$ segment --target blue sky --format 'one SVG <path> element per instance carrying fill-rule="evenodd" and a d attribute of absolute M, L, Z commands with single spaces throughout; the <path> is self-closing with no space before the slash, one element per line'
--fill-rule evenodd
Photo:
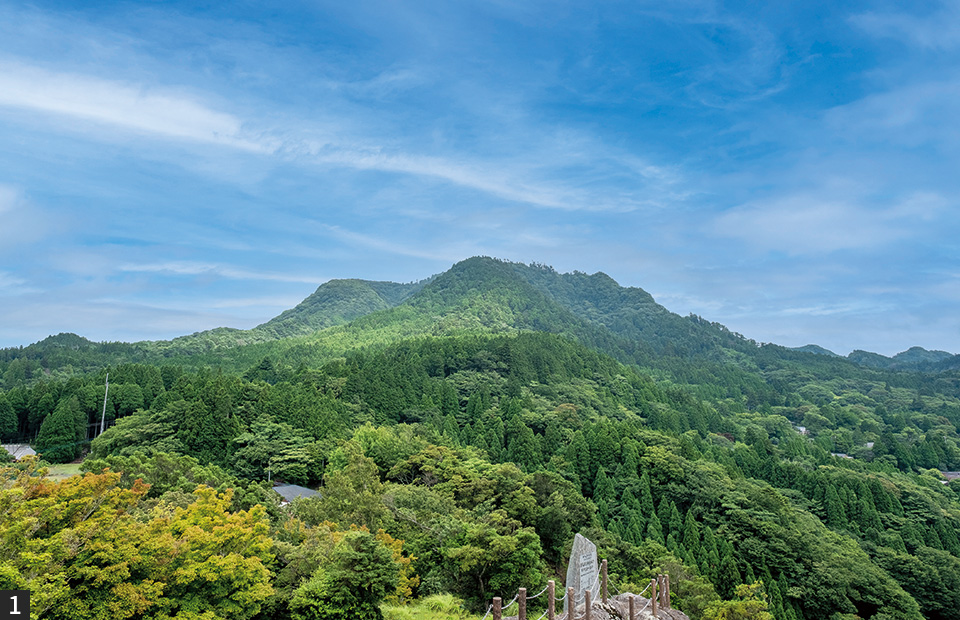
<path fill-rule="evenodd" d="M 890 355 L 914 345 L 960 353 L 960 211 L 960 9 L 955 3 L 755 2 L 306 2 L 0 2 L 0 346 L 23 345 L 66 330 L 100 341 L 168 338 L 217 326 L 249 328 L 291 307 L 331 277 L 415 281 L 475 254 L 551 264 L 560 271 L 605 271 L 623 285 L 643 287 L 674 312 L 699 314 L 759 341 L 795 346 L 814 342 L 843 354 L 860 348 Z"/>

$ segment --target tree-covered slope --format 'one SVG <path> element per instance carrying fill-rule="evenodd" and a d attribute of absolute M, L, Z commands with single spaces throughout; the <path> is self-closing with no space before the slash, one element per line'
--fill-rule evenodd
<path fill-rule="evenodd" d="M 331 326 L 346 323 L 361 316 L 397 305 L 421 288 L 425 282 L 405 284 L 348 279 L 329 281 L 321 285 L 316 291 L 295 307 L 258 326 L 251 331 L 268 339 L 277 339 L 291 336 L 308 334 Z"/>
<path fill-rule="evenodd" d="M 746 344 L 743 338 L 717 325 L 691 317 L 681 317 L 657 303 L 649 293 L 637 287 L 623 287 L 607 275 L 601 272 L 590 275 L 580 272 L 560 274 L 548 266 L 536 265 L 512 264 L 513 269 L 526 280 L 576 315 L 594 325 L 601 326 L 618 336 L 633 341 L 643 342 L 654 354 L 687 355 L 707 352 L 722 346 L 741 348 Z"/>
<path fill-rule="evenodd" d="M 960 620 L 960 482 L 944 483 L 942 470 L 960 470 L 960 377 L 942 353 L 914 349 L 894 358 L 851 359 L 755 342 L 699 317 L 673 315 L 640 289 L 622 287 L 604 274 L 559 274 L 546 267 L 473 257 L 424 282 L 404 285 L 350 280 L 329 281 L 295 308 L 252 330 L 217 329 L 163 342 L 95 343 L 68 333 L 0 354 L 0 437 L 33 443 L 49 459 L 67 461 L 92 448 L 86 467 L 124 472 L 118 484 L 137 491 L 128 497 L 139 518 L 163 526 L 145 513 L 192 506 L 198 484 L 234 490 L 234 511 L 267 506 L 275 560 L 261 594 L 262 618 L 287 616 L 303 606 L 331 604 L 325 572 L 344 568 L 330 560 L 334 551 L 375 555 L 402 540 L 408 555 L 393 555 L 402 576 L 401 597 L 453 592 L 478 610 L 494 594 L 510 599 L 518 586 L 534 587 L 561 570 L 573 534 L 582 529 L 597 541 L 619 585 L 637 584 L 664 570 L 676 578 L 675 603 L 696 618 L 717 618 L 737 605 L 735 586 L 763 581 L 760 597 L 777 620 L 832 618 Z M 281 514 L 257 489 L 265 477 L 322 486 L 323 498 Z M 384 531 L 379 543 L 364 538 L 365 550 L 340 546 L 357 527 Z M 55 579 L 61 565 L 87 571 L 84 557 L 67 555 L 35 574 Z M 109 371 L 108 430 L 90 444 L 102 413 L 105 375 Z M 0 578 L 22 569 L 13 553 L 0 554 Z M 137 476 L 152 483 L 151 492 L 134 485 Z"/>
<path fill-rule="evenodd" d="M 793 347 L 789 349 L 796 351 L 812 353 L 834 357 L 838 357 L 838 354 L 823 347 L 816 345 L 812 344 L 808 344 L 801 347 Z"/>
<path fill-rule="evenodd" d="M 7 389 L 46 377 L 71 376 L 129 361 L 178 365 L 188 369 L 215 367 L 238 373 L 254 367 L 296 366 L 317 367 L 355 350 L 378 349 L 415 337 L 546 332 L 556 334 L 640 368 L 651 376 L 684 386 L 722 411 L 741 415 L 759 412 L 779 415 L 786 425 L 802 428 L 825 449 L 863 459 L 883 458 L 902 469 L 953 467 L 954 459 L 939 447 L 941 435 L 955 445 L 960 424 L 960 380 L 956 371 L 903 372 L 884 364 L 862 365 L 848 359 L 757 343 L 698 317 L 680 317 L 661 307 L 642 289 L 621 287 L 604 274 L 559 274 L 550 268 L 474 257 L 429 280 L 407 285 L 347 280 L 327 282 L 300 305 L 252 331 L 214 330 L 165 342 L 96 344 L 66 333 L 23 349 L 5 350 L 0 357 L 0 374 Z M 942 355 L 917 349 L 900 356 L 909 360 L 936 359 Z"/>
<path fill-rule="evenodd" d="M 919 347 L 912 347 L 908 350 L 889 357 L 874 353 L 860 350 L 853 351 L 846 357 L 855 363 L 868 367 L 901 370 L 925 370 L 934 368 L 939 364 L 955 356 L 947 352 L 936 350 L 932 351 Z"/>
<path fill-rule="evenodd" d="M 491 595 L 511 599 L 517 587 L 535 588 L 562 569 L 573 533 L 584 530 L 598 543 L 620 589 L 666 570 L 675 578 L 675 604 L 699 619 L 720 598 L 733 599 L 735 585 L 764 580 L 768 606 L 778 620 L 799 618 L 958 619 L 954 586 L 960 578 L 960 508 L 955 485 L 943 485 L 930 471 L 900 471 L 889 460 L 836 458 L 816 440 L 798 433 L 781 411 L 733 411 L 677 385 L 653 378 L 560 335 L 514 331 L 410 338 L 387 345 L 354 350 L 314 367 L 259 363 L 240 375 L 207 370 L 189 373 L 175 366 L 132 365 L 112 368 L 108 417 L 116 423 L 93 443 L 88 469 L 121 471 L 130 484 L 139 476 L 157 486 L 152 501 L 191 503 L 188 493 L 200 482 L 244 488 L 244 501 L 258 501 L 252 483 L 268 476 L 302 484 L 322 484 L 323 499 L 297 507 L 296 516 L 309 526 L 344 531 L 360 525 L 402 541 L 420 585 L 411 586 L 411 596 L 451 591 L 481 611 Z M 27 433 L 77 417 L 98 419 L 103 376 L 35 384 L 2 393 Z M 310 574 L 328 564 L 325 554 L 303 564 L 312 533 L 274 512 L 276 595 L 262 604 L 277 615 L 305 594 Z M 935 458 L 956 458 L 955 437 L 928 435 L 919 446 L 892 439 L 904 456 L 931 450 Z M 842 376 L 832 390 L 855 387 Z"/>

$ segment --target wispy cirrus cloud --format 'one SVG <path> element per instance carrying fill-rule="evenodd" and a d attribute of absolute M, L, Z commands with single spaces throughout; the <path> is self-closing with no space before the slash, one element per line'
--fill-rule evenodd
<path fill-rule="evenodd" d="M 786 307 L 777 311 L 777 314 L 784 316 L 810 316 L 814 317 L 821 316 L 844 315 L 867 312 L 878 312 L 888 309 L 879 307 L 876 303 L 871 304 L 850 302 L 852 303 L 834 304 L 821 304 L 809 306 L 802 306 Z"/>
<path fill-rule="evenodd" d="M 914 83 L 903 83 L 869 95 L 849 104 L 832 108 L 824 116 L 826 127 L 832 135 L 847 139 L 858 148 L 865 143 L 912 147 L 924 144 L 932 144 L 956 152 L 960 143 L 960 132 L 954 120 L 960 112 L 960 71 L 952 75 L 948 73 Z"/>
<path fill-rule="evenodd" d="M 16 289 L 26 284 L 26 280 L 11 273 L 3 271 L 0 271 L 0 290 L 7 290 Z"/>
<path fill-rule="evenodd" d="M 617 154 L 614 149 L 582 136 L 557 140 L 538 135 L 526 150 L 496 161 L 462 154 L 427 154 L 397 145 L 395 136 L 340 135 L 330 128 L 337 125 L 336 118 L 324 124 L 320 139 L 305 138 L 292 129 L 311 122 L 289 116 L 282 119 L 246 118 L 210 106 L 195 94 L 184 94 L 181 89 L 105 79 L 80 73 L 55 71 L 15 60 L 0 60 L 0 106 L 84 121 L 170 141 L 214 145 L 269 157 L 276 163 L 285 161 L 325 167 L 337 166 L 432 179 L 476 191 L 503 200 L 549 209 L 597 211 L 629 211 L 658 206 L 677 197 L 678 170 L 656 165 L 629 153 Z M 603 187 L 593 187 L 598 179 L 617 178 L 633 187 L 628 191 L 611 194 Z M 342 125 L 356 126 L 373 111 L 356 104 Z"/>
<path fill-rule="evenodd" d="M 287 309 L 292 308 L 304 300 L 300 297 L 290 296 L 276 296 L 274 297 L 243 297 L 220 299 L 214 300 L 209 303 L 210 307 L 227 309 L 240 308 L 258 308 L 262 307 L 273 308 L 278 312 Z"/>
<path fill-rule="evenodd" d="M 488 194 L 506 200 L 540 207 L 573 211 L 630 211 L 657 205 L 663 198 L 661 191 L 649 192 L 641 191 L 611 194 L 573 186 L 577 178 L 556 178 L 550 183 L 541 177 L 551 174 L 549 170 L 532 170 L 527 162 L 518 162 L 519 171 L 479 162 L 458 162 L 449 158 L 401 153 L 383 153 L 336 148 L 315 155 L 317 163 L 341 165 L 362 169 L 430 177 Z M 637 184 L 642 187 L 647 179 L 653 179 L 660 184 L 665 175 L 664 171 L 649 164 L 635 174 Z M 559 167 L 573 162 L 552 161 Z"/>
<path fill-rule="evenodd" d="M 311 276 L 283 273 L 256 271 L 222 264 L 186 261 L 171 261 L 154 263 L 129 263 L 118 266 L 117 270 L 122 272 L 143 273 L 153 273 L 180 276 L 211 276 L 235 280 L 251 280 L 298 283 L 321 284 L 327 280 Z"/>
<path fill-rule="evenodd" d="M 352 245 L 400 256 L 404 256 L 425 259 L 435 261 L 454 262 L 477 251 L 476 247 L 468 248 L 458 242 L 452 245 L 440 243 L 433 243 L 428 245 L 400 243 L 372 235 L 349 230 L 338 226 L 322 225 L 322 229 L 328 234 Z"/>
<path fill-rule="evenodd" d="M 16 189 L 11 186 L 0 184 L 0 214 L 12 210 L 20 198 L 20 194 Z"/>
<path fill-rule="evenodd" d="M 896 241 L 916 236 L 940 213 L 946 202 L 941 196 L 928 193 L 918 193 L 892 205 L 882 206 L 868 205 L 849 200 L 831 198 L 827 195 L 811 194 L 794 195 L 769 201 L 758 201 L 739 206 L 718 215 L 709 226 L 713 234 L 738 240 L 755 249 L 779 252 L 788 255 L 814 254 L 842 250 L 863 250 L 880 247 Z"/>
<path fill-rule="evenodd" d="M 945 2 L 935 10 L 924 15 L 904 11 L 890 12 L 870 11 L 856 14 L 850 17 L 850 22 L 873 36 L 897 39 L 925 49 L 938 50 L 953 50 L 960 46 L 960 8 L 953 2 Z"/>
<path fill-rule="evenodd" d="M 216 144 L 249 151 L 261 152 L 270 150 L 263 140 L 253 140 L 243 135 L 243 126 L 240 119 L 231 114 L 215 110 L 188 96 L 163 89 L 137 84 L 131 84 L 75 73 L 52 71 L 24 63 L 0 60 L 0 105 L 85 120 L 123 129 L 170 139 Z"/>
<path fill-rule="evenodd" d="M 44 237 L 53 230 L 60 227 L 62 223 L 55 221 L 34 204 L 26 198 L 20 188 L 10 185 L 0 183 L 0 254 L 5 250 L 11 250 L 20 246 L 34 242 Z"/>

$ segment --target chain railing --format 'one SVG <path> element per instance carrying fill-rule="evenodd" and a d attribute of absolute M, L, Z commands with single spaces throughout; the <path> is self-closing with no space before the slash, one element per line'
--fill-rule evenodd
<path fill-rule="evenodd" d="M 591 620 L 593 607 L 597 602 L 608 603 L 608 588 L 607 561 L 603 560 L 591 587 L 578 592 L 572 587 L 567 588 L 563 596 L 557 598 L 555 581 L 550 580 L 542 590 L 535 595 L 527 596 L 525 588 L 520 588 L 516 596 L 504 606 L 500 597 L 494 597 L 492 602 L 482 620 L 492 616 L 492 620 L 502 620 L 505 612 L 516 604 L 518 607 L 517 620 L 527 620 L 527 602 L 547 594 L 547 609 L 535 620 Z M 659 609 L 670 609 L 670 596 L 669 575 L 661 574 L 650 582 L 639 595 L 629 594 L 626 600 L 628 609 L 628 620 L 637 620 L 638 616 L 650 608 L 653 616 L 658 617 Z M 649 596 L 641 609 L 635 610 L 637 597 L 643 598 L 649 591 Z M 566 610 L 558 615 L 555 610 L 557 602 L 566 604 Z M 614 587 L 620 597 L 627 596 Z M 596 593 L 600 594 L 599 601 L 594 598 Z M 582 616 L 579 610 L 582 604 L 583 608 Z M 624 599 L 620 598 L 618 604 L 622 604 Z"/>

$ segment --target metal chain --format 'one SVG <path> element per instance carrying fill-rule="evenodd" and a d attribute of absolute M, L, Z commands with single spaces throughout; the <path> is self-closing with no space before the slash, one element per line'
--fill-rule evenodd
<path fill-rule="evenodd" d="M 532 596 L 528 596 L 526 600 L 532 600 L 537 598 L 540 596 L 549 589 L 549 585 L 545 586 L 543 590 L 537 594 Z"/>
<path fill-rule="evenodd" d="M 506 606 L 501 607 L 502 613 L 514 605 L 519 600 L 519 592 Z M 591 592 L 593 593 L 599 589 L 600 583 L 601 571 L 598 571 Z M 535 595 L 527 597 L 527 600 L 532 600 L 541 596 L 549 589 L 549 585 Z M 564 595 L 554 600 L 557 602 L 562 602 L 566 600 L 569 591 L 564 588 Z M 557 616 L 558 620 L 566 620 L 569 616 L 569 611 L 565 611 L 561 615 Z M 646 604 L 637 613 L 645 611 L 652 604 L 652 599 L 648 599 Z M 486 620 L 491 613 L 493 605 L 491 604 L 481 620 Z M 648 584 L 646 588 L 637 595 L 641 597 L 649 591 L 653 584 Z M 619 594 L 623 593 L 611 582 L 609 584 Z M 546 610 L 537 620 L 542 620 L 547 614 Z M 575 597 L 575 602 L 579 602 L 579 597 Z"/>
<path fill-rule="evenodd" d="M 593 595 L 598 595 L 600 588 L 600 578 L 602 572 L 598 571 L 593 587 L 591 591 Z"/>

